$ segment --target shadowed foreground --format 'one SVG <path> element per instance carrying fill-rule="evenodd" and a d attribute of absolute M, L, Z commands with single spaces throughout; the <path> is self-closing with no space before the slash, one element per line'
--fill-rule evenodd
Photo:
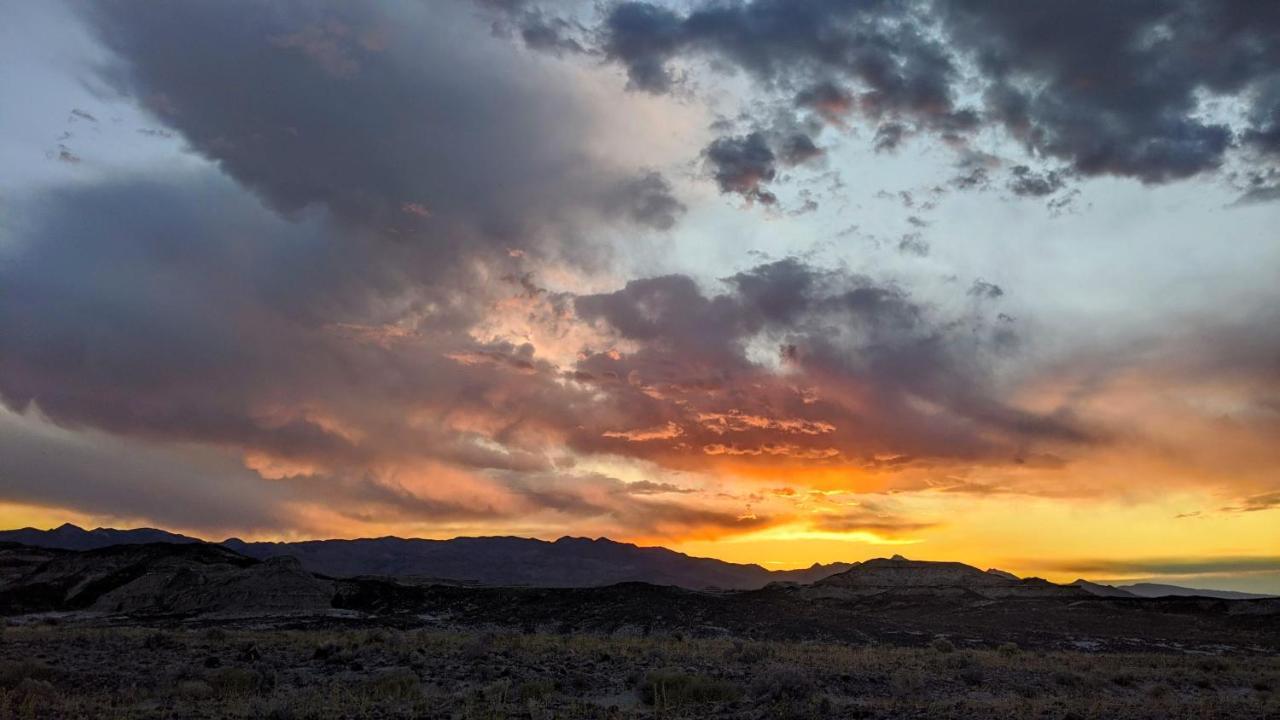
<path fill-rule="evenodd" d="M 7 628 L 0 646 L 0 718 L 627 718 L 631 717 L 960 718 L 999 717 L 1076 718 L 1262 718 L 1280 714 L 1280 658 L 1028 651 L 1011 644 L 992 649 L 964 649 L 943 638 L 923 647 L 847 646 L 815 643 L 444 632 L 387 628 L 314 628 L 309 629 L 88 627 L 38 624 Z"/>
<path fill-rule="evenodd" d="M 75 552 L 17 545 L 0 546 L 0 720 L 7 718 L 461 718 L 790 717 L 937 718 L 1260 718 L 1280 715 L 1280 600 L 1101 597 L 1084 590 L 956 564 L 876 558 L 809 585 L 777 584 L 750 591 L 698 591 L 633 582 L 592 588 L 471 587 L 386 577 L 332 578 L 309 572 L 291 558 L 254 559 L 212 544 L 144 544 Z"/>

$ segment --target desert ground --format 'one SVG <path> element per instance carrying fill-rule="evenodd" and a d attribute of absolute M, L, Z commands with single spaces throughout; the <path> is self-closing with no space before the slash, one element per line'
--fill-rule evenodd
<path fill-rule="evenodd" d="M 1174 718 L 1268 718 L 1280 716 L 1280 656 L 1250 654 L 1127 653 L 1022 649 L 1013 643 L 977 648 L 942 636 L 915 647 L 670 636 L 646 637 L 412 629 L 332 622 L 179 624 L 113 626 L 47 618 L 5 628 L 0 647 L 0 718 L 271 718 L 279 720 L 338 718 L 832 718 L 967 718 L 1022 717 L 1065 719 Z"/>

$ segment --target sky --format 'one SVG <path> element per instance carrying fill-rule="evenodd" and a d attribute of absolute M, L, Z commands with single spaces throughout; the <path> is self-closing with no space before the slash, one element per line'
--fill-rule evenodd
<path fill-rule="evenodd" d="M 1280 592 L 1280 4 L 1184 0 L 1047 2 L 787 0 L 548 0 L 49 2 L 0 1 L 0 520 L 0 526 L 157 526 L 211 538 L 600 536 L 779 569 L 900 554 L 1069 581 L 1075 577 Z"/>

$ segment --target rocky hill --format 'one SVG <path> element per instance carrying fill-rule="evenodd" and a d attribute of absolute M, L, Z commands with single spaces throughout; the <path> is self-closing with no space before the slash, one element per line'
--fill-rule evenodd
<path fill-rule="evenodd" d="M 1138 595 L 1124 589 L 1111 585 L 1095 583 L 1084 579 L 1078 579 L 1069 584 L 1094 595 L 1104 597 L 1136 598 Z"/>
<path fill-rule="evenodd" d="M 0 613 L 9 614 L 55 611 L 79 611 L 136 616 L 167 615 L 217 615 L 307 614 L 330 609 L 335 590 L 333 582 L 304 571 L 294 559 L 281 558 L 263 562 L 248 558 L 218 546 L 201 543 L 167 543 L 119 545 L 82 552 L 50 549 L 34 551 L 29 547 L 7 544 L 0 545 L 0 566 L 6 568 L 0 586 Z"/>
<path fill-rule="evenodd" d="M 845 571 L 815 582 L 808 593 L 816 597 L 864 596 L 886 594 L 900 595 L 923 594 L 938 596 L 978 596 L 986 598 L 1088 597 L 1089 593 L 1079 588 L 1057 585 L 1037 578 L 1023 579 L 1001 570 L 982 570 L 959 562 L 939 562 L 910 560 L 899 555 L 889 558 L 880 558 L 866 561 Z"/>

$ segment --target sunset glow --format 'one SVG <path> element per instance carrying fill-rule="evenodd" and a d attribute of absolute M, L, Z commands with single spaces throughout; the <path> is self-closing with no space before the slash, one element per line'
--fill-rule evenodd
<path fill-rule="evenodd" d="M 153 526 L 211 539 L 506 536 L 600 536 L 776 569 L 889 556 L 958 561 L 1054 580 L 1143 580 L 1280 594 L 1280 85 L 1275 38 L 1213 14 L 1121 17 L 1128 40 L 1068 38 L 1038 46 L 1036 25 L 1012 11 L 993 18 L 964 4 L 938 15 L 866 3 L 794 26 L 849 28 L 867 54 L 830 49 L 774 25 L 822 4 L 661 2 L 593 3 L 440 0 L 421 3 L 164 3 L 136 13 L 125 3 L 12 3 L 0 41 L 0 526 Z"/>

